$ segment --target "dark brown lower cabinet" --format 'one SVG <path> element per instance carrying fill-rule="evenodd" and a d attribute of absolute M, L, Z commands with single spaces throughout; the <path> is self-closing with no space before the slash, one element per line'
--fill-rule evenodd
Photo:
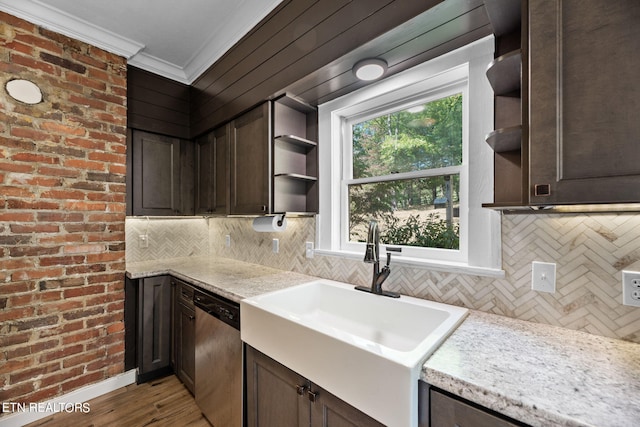
<path fill-rule="evenodd" d="M 429 404 L 429 417 L 421 417 L 420 427 L 451 427 L 455 426 L 468 427 L 523 427 L 526 425 L 513 420 L 511 420 L 498 414 L 490 412 L 474 404 L 442 392 L 433 388 L 429 390 L 428 387 L 420 387 L 421 397 L 420 395 L 421 405 L 425 402 L 426 395 L 428 394 Z"/>
<path fill-rule="evenodd" d="M 354 427 L 383 426 L 367 415 L 311 382 L 307 379 L 255 349 L 247 345 L 245 354 L 246 384 L 246 414 L 248 427 L 274 427 L 291 426 Z"/>
<path fill-rule="evenodd" d="M 172 284 L 174 295 L 173 302 L 174 306 L 173 319 L 173 357 L 174 371 L 176 375 L 190 392 L 194 395 L 195 359 L 195 307 L 193 303 L 194 288 L 186 283 L 176 279 L 172 279 Z"/>
<path fill-rule="evenodd" d="M 172 372 L 171 365 L 171 284 L 169 276 L 156 276 L 142 279 L 138 281 L 137 357 L 138 374 L 137 381 L 141 383 L 160 376 L 166 375 Z"/>

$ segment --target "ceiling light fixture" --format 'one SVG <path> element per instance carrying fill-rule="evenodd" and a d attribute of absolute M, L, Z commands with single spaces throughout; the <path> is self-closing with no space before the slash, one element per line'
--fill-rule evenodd
<path fill-rule="evenodd" d="M 383 76 L 386 71 L 388 66 L 386 61 L 378 58 L 370 58 L 359 61 L 355 64 L 352 70 L 354 74 L 358 79 L 366 81 L 375 80 Z"/>
<path fill-rule="evenodd" d="M 40 88 L 34 83 L 30 81 L 22 79 L 15 79 L 7 82 L 5 87 L 8 94 L 13 98 L 21 102 L 28 104 L 37 104 L 41 102 L 43 98 Z"/>

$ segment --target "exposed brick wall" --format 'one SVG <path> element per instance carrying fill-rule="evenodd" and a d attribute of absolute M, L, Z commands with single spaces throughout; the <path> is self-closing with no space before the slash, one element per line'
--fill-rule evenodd
<path fill-rule="evenodd" d="M 0 402 L 40 402 L 123 372 L 124 368 L 125 172 L 126 168 L 126 62 L 123 58 L 0 12 L 0 218 Z M 26 105 L 12 99 L 5 90 L 6 82 L 15 78 L 27 79 L 37 84 L 44 94 L 44 101 L 36 105 Z"/>

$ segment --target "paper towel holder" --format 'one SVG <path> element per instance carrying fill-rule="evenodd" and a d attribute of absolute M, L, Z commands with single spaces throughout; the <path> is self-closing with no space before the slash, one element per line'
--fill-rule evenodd
<path fill-rule="evenodd" d="M 283 224 L 286 214 L 287 213 L 283 213 L 277 223 L 280 228 Z"/>

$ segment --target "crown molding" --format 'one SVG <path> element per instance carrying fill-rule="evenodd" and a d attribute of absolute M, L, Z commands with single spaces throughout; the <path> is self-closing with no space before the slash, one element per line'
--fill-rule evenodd
<path fill-rule="evenodd" d="M 184 69 L 172 63 L 163 60 L 151 55 L 149 55 L 144 52 L 140 52 L 128 60 L 128 64 L 144 70 L 181 83 L 189 85 L 191 81 L 185 73 Z"/>
<path fill-rule="evenodd" d="M 0 10 L 66 36 L 82 41 L 128 59 L 140 52 L 145 46 L 139 42 L 123 37 L 78 18 L 51 7 L 36 0 L 29 1 L 25 0 L 0 0 Z"/>

